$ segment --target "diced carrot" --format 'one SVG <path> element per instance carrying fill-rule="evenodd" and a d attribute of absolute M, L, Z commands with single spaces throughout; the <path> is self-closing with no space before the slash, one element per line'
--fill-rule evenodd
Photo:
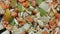
<path fill-rule="evenodd" d="M 3 19 L 2 24 L 4 28 L 8 25 L 8 21 L 4 20 Z"/>
<path fill-rule="evenodd" d="M 47 30 L 46 32 L 45 30 L 43 34 L 48 34 Z"/>
<path fill-rule="evenodd" d="M 18 12 L 18 8 L 13 9 L 16 11 L 14 12 Z"/>
<path fill-rule="evenodd" d="M 57 0 L 53 0 L 52 4 L 55 5 Z"/>
<path fill-rule="evenodd" d="M 49 26 L 52 28 L 56 28 L 57 26 L 57 24 L 55 20 L 51 19 L 49 22 Z"/>
<path fill-rule="evenodd" d="M 31 0 L 33 7 L 36 7 L 36 0 Z"/>
<path fill-rule="evenodd" d="M 56 28 L 57 26 L 57 24 L 55 20 L 51 19 L 49 22 L 49 26 L 52 28 Z"/>
<path fill-rule="evenodd" d="M 27 8 L 29 7 L 29 2 L 27 1 L 22 3 L 21 4 L 21 5 Z"/>
<path fill-rule="evenodd" d="M 12 16 L 15 17 L 17 17 L 18 16 L 17 12 L 12 12 Z"/>
<path fill-rule="evenodd" d="M 16 18 L 18 23 L 22 25 L 26 24 L 26 20 L 22 20 L 22 22 L 17 16 Z"/>
<path fill-rule="evenodd" d="M 33 19 L 29 16 L 27 16 L 27 19 L 31 22 L 33 22 Z"/>
<path fill-rule="evenodd" d="M 29 2 L 28 1 L 24 2 L 26 3 L 25 6 L 26 8 L 29 7 Z"/>
<path fill-rule="evenodd" d="M 20 20 L 17 16 L 16 19 L 19 24 L 20 22 Z"/>
<path fill-rule="evenodd" d="M 49 22 L 49 25 L 53 26 L 55 23 L 55 22 L 52 18 Z"/>
<path fill-rule="evenodd" d="M 22 20 L 22 25 L 26 24 L 26 20 Z"/>
<path fill-rule="evenodd" d="M 52 27 L 56 28 L 57 26 L 57 24 L 53 24 L 55 25 Z"/>
<path fill-rule="evenodd" d="M 3 9 L 7 9 L 8 7 L 6 4 L 2 3 L 1 4 L 1 5 Z"/>
<path fill-rule="evenodd" d="M 53 2 L 56 2 L 58 0 L 53 0 Z"/>
<path fill-rule="evenodd" d="M 25 6 L 26 3 L 24 2 L 20 4 L 23 6 Z"/>
<path fill-rule="evenodd" d="M 33 7 L 36 7 L 36 1 L 32 1 L 33 5 Z"/>
<path fill-rule="evenodd" d="M 49 23 L 48 25 L 47 23 L 46 28 L 50 29 Z"/>
<path fill-rule="evenodd" d="M 55 18 L 60 19 L 60 14 L 56 13 L 55 16 Z"/>

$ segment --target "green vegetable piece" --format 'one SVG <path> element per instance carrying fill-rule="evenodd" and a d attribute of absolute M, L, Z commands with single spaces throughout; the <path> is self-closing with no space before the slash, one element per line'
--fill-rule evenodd
<path fill-rule="evenodd" d="M 30 6 L 32 6 L 32 2 L 28 2 L 30 3 Z"/>
<path fill-rule="evenodd" d="M 41 16 L 46 16 L 47 13 L 41 8 L 39 9 L 40 13 Z"/>
<path fill-rule="evenodd" d="M 23 9 L 21 5 L 18 5 L 18 9 L 20 13 L 24 10 Z"/>
<path fill-rule="evenodd" d="M 13 19 L 8 23 L 13 26 L 15 25 L 15 21 Z"/>

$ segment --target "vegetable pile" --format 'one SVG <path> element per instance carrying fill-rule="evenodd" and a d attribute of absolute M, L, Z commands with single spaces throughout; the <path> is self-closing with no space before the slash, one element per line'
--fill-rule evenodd
<path fill-rule="evenodd" d="M 60 34 L 60 3 L 59 2 L 60 0 L 0 0 L 0 23 L 2 27 L 1 29 L 0 27 L 0 31 L 2 28 L 6 28 L 7 30 L 12 32 L 12 34 Z"/>

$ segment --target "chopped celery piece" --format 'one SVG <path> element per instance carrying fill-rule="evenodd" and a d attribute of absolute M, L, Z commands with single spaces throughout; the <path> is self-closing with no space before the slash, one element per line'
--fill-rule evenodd
<path fill-rule="evenodd" d="M 30 3 L 30 6 L 32 6 L 32 2 L 28 2 Z"/>
<path fill-rule="evenodd" d="M 18 5 L 18 9 L 20 13 L 24 10 L 23 9 L 21 5 Z"/>
<path fill-rule="evenodd" d="M 46 16 L 46 12 L 41 8 L 39 9 L 40 13 L 41 16 Z"/>

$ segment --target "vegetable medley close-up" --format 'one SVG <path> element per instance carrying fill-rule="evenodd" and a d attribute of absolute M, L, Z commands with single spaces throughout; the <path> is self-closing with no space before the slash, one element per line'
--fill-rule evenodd
<path fill-rule="evenodd" d="M 60 0 L 0 0 L 0 34 L 60 34 Z"/>

